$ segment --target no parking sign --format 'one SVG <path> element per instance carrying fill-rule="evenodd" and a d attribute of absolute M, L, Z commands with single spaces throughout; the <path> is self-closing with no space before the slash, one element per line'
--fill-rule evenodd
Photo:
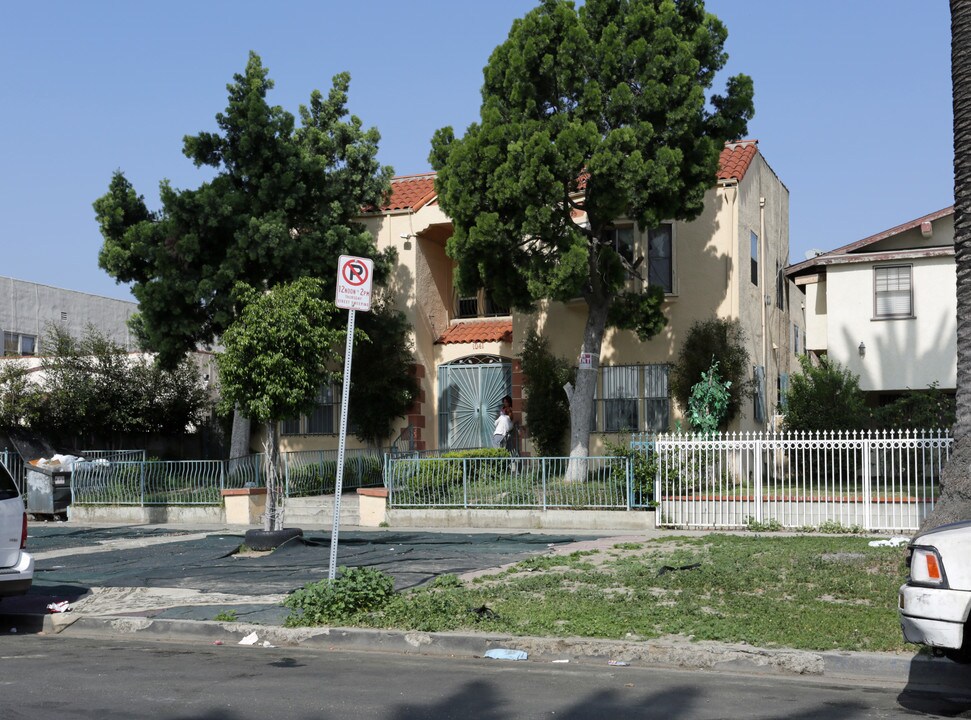
<path fill-rule="evenodd" d="M 352 310 L 370 311 L 371 305 L 373 270 L 373 263 L 372 259 L 341 255 L 339 261 L 335 304 L 340 308 Z"/>

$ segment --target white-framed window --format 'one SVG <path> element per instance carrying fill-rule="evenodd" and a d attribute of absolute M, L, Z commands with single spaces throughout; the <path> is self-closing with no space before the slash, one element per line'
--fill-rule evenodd
<path fill-rule="evenodd" d="M 669 366 L 665 364 L 601 366 L 591 430 L 596 432 L 651 431 L 665 431 L 669 428 L 670 414 L 670 399 L 668 387 Z"/>
<path fill-rule="evenodd" d="M 37 338 L 33 335 L 9 332 L 4 332 L 4 356 L 32 356 L 36 355 L 37 349 Z"/>
<path fill-rule="evenodd" d="M 874 267 L 874 318 L 908 318 L 914 316 L 913 298 L 912 265 L 896 265 Z"/>
<path fill-rule="evenodd" d="M 750 263 L 750 274 L 751 282 L 758 287 L 759 284 L 759 239 L 757 235 L 754 231 L 750 231 L 751 258 Z"/>
<path fill-rule="evenodd" d="M 607 232 L 611 247 L 633 267 L 642 256 L 646 254 L 646 268 L 641 268 L 648 285 L 659 286 L 667 293 L 674 293 L 674 227 L 672 223 L 664 223 L 648 230 L 646 234 L 646 253 L 643 252 L 642 241 L 636 233 L 633 225 L 623 225 L 612 228 Z"/>
<path fill-rule="evenodd" d="M 799 326 L 793 323 L 792 327 L 793 333 L 793 353 L 797 355 L 801 354 L 801 334 Z"/>
<path fill-rule="evenodd" d="M 673 223 L 663 223 L 648 231 L 648 285 L 662 287 L 666 293 L 674 293 L 673 272 L 673 247 Z"/>

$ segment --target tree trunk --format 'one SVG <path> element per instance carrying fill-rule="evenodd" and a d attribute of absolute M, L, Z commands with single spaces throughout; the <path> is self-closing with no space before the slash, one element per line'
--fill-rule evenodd
<path fill-rule="evenodd" d="M 954 189 L 955 211 L 954 234 L 955 245 L 957 318 L 957 400 L 954 449 L 943 471 L 941 493 L 934 510 L 923 522 L 919 534 L 937 526 L 971 518 L 971 436 L 971 327 L 971 4 L 965 0 L 950 0 L 952 48 L 952 88 L 954 147 Z"/>
<path fill-rule="evenodd" d="M 279 473 L 279 457 L 278 436 L 276 430 L 276 422 L 266 422 L 265 428 L 264 451 L 265 474 L 267 490 L 266 511 L 264 517 L 263 530 L 268 531 L 283 530 L 284 502 L 284 493 L 283 480 Z"/>
<path fill-rule="evenodd" d="M 591 368 L 578 368 L 576 378 L 576 386 L 570 399 L 571 434 L 570 441 L 570 462 L 567 474 L 567 481 L 580 481 L 585 479 L 587 473 L 586 462 L 582 459 L 589 456 L 589 443 L 593 414 L 593 406 L 599 368 L 599 360 L 606 324 L 608 306 L 609 302 L 605 299 L 588 300 L 588 317 L 585 325 L 581 354 L 588 353 L 592 359 Z"/>

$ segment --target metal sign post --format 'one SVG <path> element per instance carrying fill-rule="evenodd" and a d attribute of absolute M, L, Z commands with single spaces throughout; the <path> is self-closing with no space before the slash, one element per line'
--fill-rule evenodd
<path fill-rule="evenodd" d="M 373 260 L 343 255 L 339 258 L 336 298 L 337 307 L 348 309 L 348 317 L 339 434 L 339 441 L 335 495 L 328 578 L 333 581 L 336 576 L 338 540 L 346 438 L 355 318 L 356 310 L 369 311 L 371 307 L 371 295 L 373 272 Z"/>

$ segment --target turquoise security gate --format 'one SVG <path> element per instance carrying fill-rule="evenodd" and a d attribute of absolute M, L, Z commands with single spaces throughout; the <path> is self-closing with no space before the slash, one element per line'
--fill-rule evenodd
<path fill-rule="evenodd" d="M 511 394 L 511 364 L 497 356 L 480 355 L 464 358 L 449 364 L 439 366 L 439 448 L 457 449 L 489 447 L 496 418 L 504 395 Z"/>

